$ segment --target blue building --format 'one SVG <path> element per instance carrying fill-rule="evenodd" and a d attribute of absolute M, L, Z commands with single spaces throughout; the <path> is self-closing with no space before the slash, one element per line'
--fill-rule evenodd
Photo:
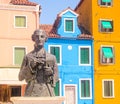
<path fill-rule="evenodd" d="M 58 14 L 53 26 L 49 25 L 40 25 L 40 28 L 45 30 L 49 38 L 45 45 L 45 47 L 48 51 L 49 52 L 55 55 L 57 60 L 59 71 L 59 77 L 60 77 L 59 81 L 56 85 L 55 92 L 56 90 L 56 95 L 63 96 L 67 97 L 66 98 L 65 104 L 93 104 L 94 93 L 93 90 L 93 67 L 93 41 L 92 37 L 89 32 L 84 29 L 83 27 L 79 26 L 78 25 L 78 20 L 77 22 L 78 16 L 78 14 L 74 12 L 71 8 L 67 8 L 67 9 Z"/>

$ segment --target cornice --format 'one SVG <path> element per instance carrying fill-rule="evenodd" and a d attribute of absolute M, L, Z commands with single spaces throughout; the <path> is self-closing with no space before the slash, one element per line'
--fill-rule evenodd
<path fill-rule="evenodd" d="M 4 4 L 0 4 L 0 10 L 5 10 L 18 11 L 31 11 L 40 12 L 40 6 L 39 5 L 33 6 L 25 6 L 21 5 L 23 6 L 19 5 L 12 5 Z"/>

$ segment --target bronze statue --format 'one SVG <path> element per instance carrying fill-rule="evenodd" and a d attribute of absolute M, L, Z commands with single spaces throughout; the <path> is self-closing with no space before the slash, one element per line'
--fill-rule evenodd
<path fill-rule="evenodd" d="M 25 79 L 27 83 L 26 89 L 25 92 L 25 96 L 42 96 L 40 97 L 49 96 L 55 96 L 54 89 L 55 85 L 58 80 L 58 68 L 55 56 L 47 52 L 46 51 L 44 48 L 44 43 L 45 43 L 47 39 L 47 35 L 46 35 L 45 31 L 41 30 L 35 30 L 32 36 L 32 40 L 35 42 L 34 49 L 34 50 L 29 53 L 24 57 L 19 74 L 19 80 L 21 81 Z"/>

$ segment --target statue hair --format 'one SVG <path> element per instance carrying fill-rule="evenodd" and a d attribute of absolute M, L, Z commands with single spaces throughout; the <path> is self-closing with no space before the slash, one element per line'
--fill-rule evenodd
<path fill-rule="evenodd" d="M 34 34 L 33 32 L 31 39 L 32 37 L 32 41 L 35 41 L 36 35 L 43 34 L 45 35 L 46 39 L 45 41 L 47 41 L 47 35 L 45 31 L 40 29 L 38 29 L 34 31 Z"/>

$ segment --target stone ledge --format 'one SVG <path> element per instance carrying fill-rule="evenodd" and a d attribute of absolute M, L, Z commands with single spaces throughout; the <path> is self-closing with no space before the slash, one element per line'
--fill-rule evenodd
<path fill-rule="evenodd" d="M 11 97 L 11 102 L 12 100 L 13 104 L 62 104 L 63 101 L 64 103 L 65 97 L 59 96 L 55 96 L 57 97 Z"/>

